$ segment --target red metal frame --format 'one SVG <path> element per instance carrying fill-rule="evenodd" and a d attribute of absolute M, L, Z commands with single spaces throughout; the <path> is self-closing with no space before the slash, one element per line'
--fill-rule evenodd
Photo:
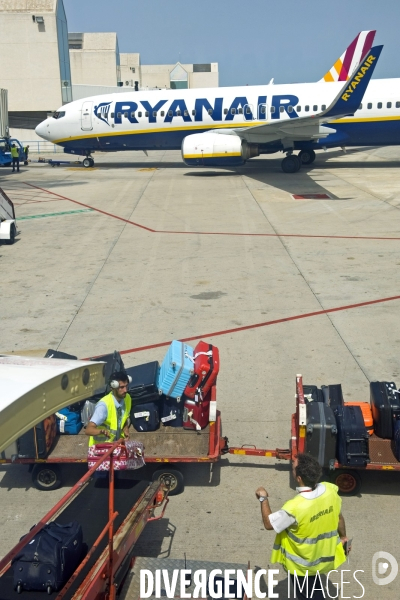
<path fill-rule="evenodd" d="M 11 567 L 11 561 L 21 550 L 45 525 L 80 493 L 99 466 L 106 460 L 110 458 L 109 481 L 109 516 L 108 521 L 86 556 L 69 580 L 57 596 L 55 600 L 60 600 L 66 596 L 72 584 L 81 572 L 95 551 L 102 539 L 108 534 L 108 544 L 84 581 L 74 595 L 74 599 L 99 600 L 115 600 L 117 590 L 114 584 L 114 578 L 116 571 L 124 559 L 127 553 L 131 551 L 140 534 L 148 521 L 160 520 L 163 516 L 168 502 L 168 493 L 162 489 L 162 484 L 157 485 L 153 483 L 141 496 L 134 505 L 116 533 L 114 535 L 114 522 L 119 513 L 114 511 L 114 450 L 119 447 L 125 450 L 124 442 L 118 441 L 111 446 L 99 459 L 96 463 L 38 523 L 0 562 L 0 576 Z M 164 503 L 160 516 L 154 517 L 154 509 Z M 138 513 L 138 508 L 144 500 L 146 505 Z M 146 501 L 146 496 L 153 485 L 154 489 Z M 136 521 L 131 528 L 132 515 L 136 516 Z"/>

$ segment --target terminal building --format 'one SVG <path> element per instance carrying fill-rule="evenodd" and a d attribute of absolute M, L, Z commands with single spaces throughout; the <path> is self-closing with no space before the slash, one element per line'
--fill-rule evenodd
<path fill-rule="evenodd" d="M 9 122 L 11 135 L 25 141 L 38 139 L 34 131 L 36 125 L 62 105 L 88 96 L 145 89 L 182 89 L 219 86 L 218 63 L 192 64 L 142 65 L 139 53 L 120 53 L 117 33 L 80 33 L 68 32 L 67 18 L 62 0 L 0 0 L 0 43 L 2 47 L 2 56 L 8 58 L 0 62 L 0 88 L 8 89 Z"/>

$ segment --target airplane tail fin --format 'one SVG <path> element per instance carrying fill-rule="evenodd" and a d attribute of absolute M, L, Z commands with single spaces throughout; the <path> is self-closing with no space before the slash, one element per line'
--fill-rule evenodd
<path fill-rule="evenodd" d="M 372 46 L 376 32 L 376 30 L 369 30 L 360 32 L 337 61 L 334 64 L 319 82 L 328 82 L 347 81 L 353 72 L 355 70 Z"/>
<path fill-rule="evenodd" d="M 350 78 L 344 85 L 336 97 L 327 109 L 318 116 L 331 118 L 335 116 L 344 116 L 354 114 L 359 107 L 375 68 L 382 50 L 383 46 L 374 46 L 364 57 L 363 61 L 352 73 Z"/>

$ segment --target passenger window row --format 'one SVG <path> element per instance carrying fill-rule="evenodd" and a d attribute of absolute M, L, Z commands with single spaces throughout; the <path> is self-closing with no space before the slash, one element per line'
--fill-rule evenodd
<path fill-rule="evenodd" d="M 386 104 L 386 108 L 390 109 L 391 107 L 392 109 L 393 104 L 390 100 Z M 377 102 L 376 107 L 378 109 L 382 109 L 383 107 L 383 103 L 381 102 Z M 367 109 L 372 109 L 373 107 L 373 103 L 369 102 L 366 106 Z M 400 101 L 396 101 L 395 103 L 395 107 L 398 108 L 400 108 Z M 363 106 L 363 104 L 360 104 L 359 109 L 360 110 L 362 110 Z"/>
<path fill-rule="evenodd" d="M 225 108 L 223 112 L 225 116 L 230 112 L 231 115 L 240 114 L 252 115 L 252 109 L 249 105 L 243 108 L 233 108 L 229 109 Z M 296 110 L 297 113 L 301 113 L 303 109 L 301 105 L 294 107 L 291 105 L 279 107 L 279 112 L 283 113 L 286 109 L 289 114 Z M 317 105 L 304 105 L 304 112 L 319 112 L 319 106 Z M 386 108 L 391 109 L 394 104 L 396 108 L 400 108 L 400 100 L 394 103 L 389 100 L 386 104 Z M 143 115 L 142 111 L 129 113 L 131 118 L 141 118 Z M 165 117 L 165 111 L 158 112 L 153 110 L 152 115 L 155 119 L 158 116 Z M 259 114 L 266 115 L 266 105 L 259 105 Z M 123 113 L 124 118 L 128 118 L 129 114 L 128 112 L 118 112 L 116 117 L 121 118 Z M 383 109 L 383 103 L 381 102 L 376 102 L 376 109 Z M 55 113 L 54 118 L 61 118 L 66 113 Z M 370 102 L 366 104 L 366 109 L 372 109 L 374 104 Z M 276 112 L 276 108 L 272 105 L 270 108 L 270 113 L 273 114 Z M 208 109 L 206 113 L 212 116 L 214 112 L 213 109 Z M 167 112 L 169 117 L 173 117 L 175 113 L 171 110 Z M 182 111 L 177 110 L 174 116 L 182 116 Z M 326 111 L 326 106 L 324 103 L 320 108 L 321 111 Z M 189 110 L 183 111 L 183 116 L 189 116 Z M 191 112 L 192 117 L 196 115 L 196 111 L 194 108 Z M 145 111 L 144 116 L 149 118 L 149 112 Z M 360 104 L 358 111 L 363 109 L 363 104 Z M 114 118 L 114 113 L 111 113 L 111 117 Z"/>

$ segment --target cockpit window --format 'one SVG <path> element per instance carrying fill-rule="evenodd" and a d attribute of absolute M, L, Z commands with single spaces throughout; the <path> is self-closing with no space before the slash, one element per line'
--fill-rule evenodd
<path fill-rule="evenodd" d="M 65 116 L 66 112 L 64 111 L 58 111 L 54 113 L 53 116 L 54 119 L 59 119 Z"/>

